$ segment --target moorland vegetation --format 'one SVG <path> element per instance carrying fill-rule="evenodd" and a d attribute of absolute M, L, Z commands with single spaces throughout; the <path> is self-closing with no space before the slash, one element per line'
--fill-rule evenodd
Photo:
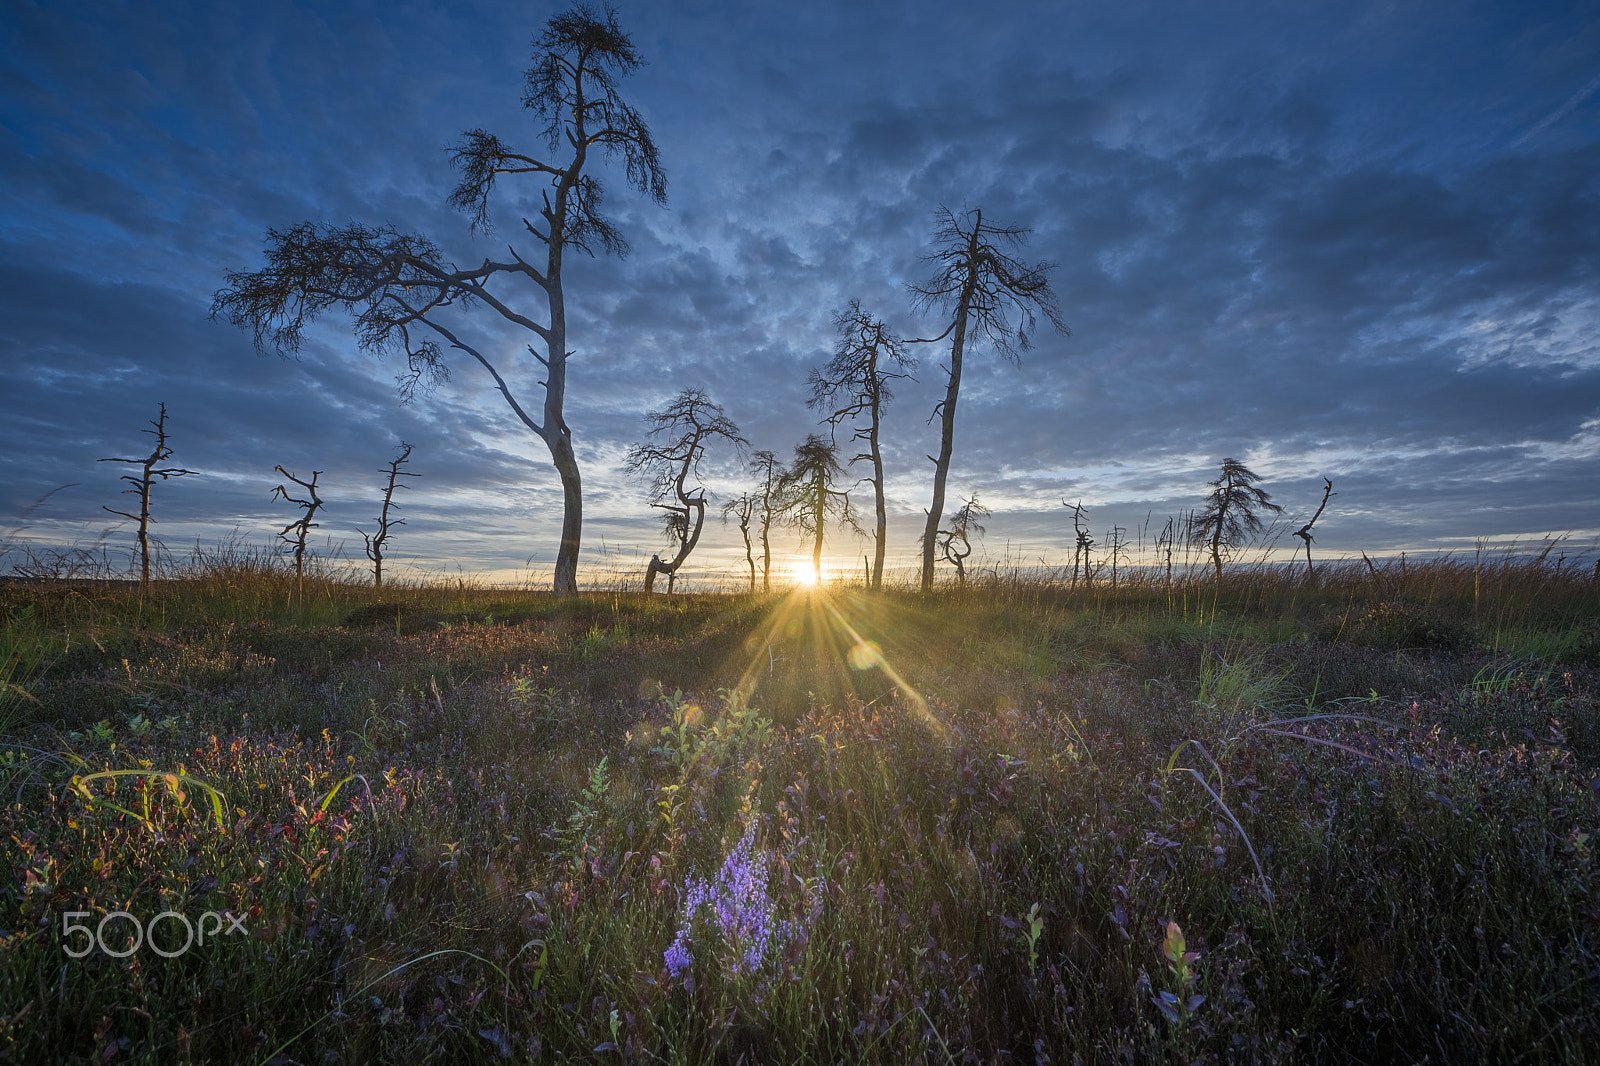
<path fill-rule="evenodd" d="M 1319 565 L 1314 588 L 1300 569 L 1243 565 L 1168 581 L 1158 568 L 1130 568 L 1116 586 L 978 575 L 963 589 L 820 587 L 674 597 L 597 589 L 566 598 L 449 583 L 373 586 L 314 564 L 299 578 L 280 558 L 220 556 L 147 584 L 36 579 L 0 585 L 4 885 L 0 898 L 0 1059 L 25 1063 L 188 1062 L 1581 1062 L 1600 1042 L 1595 839 L 1600 763 L 1600 600 L 1592 573 L 1563 559 L 1513 553 L 1457 559 Z M 247 929 L 185 947 L 183 921 L 198 921 L 227 912 Z"/>

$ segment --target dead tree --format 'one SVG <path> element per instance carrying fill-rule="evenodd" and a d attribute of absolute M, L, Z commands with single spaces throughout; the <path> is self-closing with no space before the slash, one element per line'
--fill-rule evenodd
<path fill-rule="evenodd" d="M 140 587 L 142 591 L 148 587 L 150 580 L 150 546 L 149 527 L 153 520 L 150 515 L 152 486 L 156 477 L 163 480 L 198 473 L 184 468 L 158 467 L 174 453 L 167 443 L 165 405 L 161 402 L 157 420 L 150 423 L 154 428 L 142 431 L 156 437 L 156 445 L 150 455 L 142 459 L 120 458 L 106 458 L 97 461 L 129 463 L 140 467 L 139 475 L 126 475 L 119 478 L 134 487 L 121 492 L 138 496 L 140 503 L 138 515 L 104 507 L 109 513 L 136 521 L 140 571 Z"/>
<path fill-rule="evenodd" d="M 875 554 L 868 587 L 881 590 L 886 548 L 887 527 L 883 463 L 880 444 L 882 406 L 893 397 L 888 381 L 912 376 L 907 372 L 918 364 L 906 354 L 904 344 L 891 334 L 882 322 L 862 311 L 858 300 L 852 300 L 847 309 L 833 318 L 840 337 L 832 362 L 820 370 L 812 369 L 809 383 L 813 391 L 807 406 L 831 410 L 822 420 L 834 428 L 844 421 L 866 415 L 867 426 L 856 429 L 852 439 L 864 442 L 867 448 L 850 462 L 866 461 L 871 464 L 871 475 L 864 479 L 873 485 L 875 500 Z"/>
<path fill-rule="evenodd" d="M 365 551 L 374 568 L 374 587 L 382 587 L 384 548 L 393 527 L 405 524 L 405 519 L 390 519 L 391 508 L 399 506 L 392 501 L 396 489 L 408 487 L 396 480 L 401 476 L 420 477 L 420 474 L 402 471 L 398 468 L 408 461 L 413 446 L 401 441 L 399 454 L 389 463 L 388 477 L 381 510 L 377 520 L 377 531 L 371 535 L 358 529 L 365 542 Z"/>
<path fill-rule="evenodd" d="M 973 548 L 969 538 L 971 534 L 982 535 L 985 529 L 975 518 L 990 515 L 991 511 L 980 503 L 975 492 L 951 516 L 949 526 L 937 533 L 939 550 L 943 559 L 956 567 L 960 587 L 966 588 L 964 560 L 972 554 Z M 958 541 L 961 547 L 956 547 Z"/>
<path fill-rule="evenodd" d="M 297 584 L 303 583 L 303 562 L 306 551 L 306 542 L 310 529 L 321 527 L 311 519 L 323 503 L 316 490 L 316 483 L 321 471 L 313 471 L 310 482 L 299 479 L 278 464 L 275 469 L 307 492 L 305 500 L 291 495 L 284 484 L 277 485 L 273 492 L 273 499 L 281 498 L 300 507 L 305 512 L 301 517 L 285 526 L 277 535 L 285 542 L 294 546 L 293 552 Z"/>
<path fill-rule="evenodd" d="M 725 502 L 721 512 L 724 523 L 731 517 L 736 518 L 744 544 L 749 572 L 750 592 L 755 593 L 756 577 L 756 569 L 750 528 L 752 520 L 761 502 L 761 497 L 758 493 L 747 492 Z"/>
<path fill-rule="evenodd" d="M 689 515 L 670 509 L 662 514 L 663 535 L 670 545 L 675 545 L 680 552 L 690 543 L 690 524 Z M 676 567 L 668 572 L 663 564 L 657 572 L 667 572 L 667 595 L 674 593 L 677 573 Z M 654 575 L 647 572 L 645 592 L 653 592 Z M 653 559 L 659 564 L 659 553 Z"/>
<path fill-rule="evenodd" d="M 678 571 L 696 545 L 701 534 L 707 501 L 704 487 L 699 484 L 701 462 L 710 443 L 718 436 L 731 443 L 742 453 L 748 444 L 721 406 L 711 401 L 701 389 L 685 388 L 668 408 L 645 415 L 649 437 L 668 436 L 662 443 L 642 442 L 632 446 L 625 459 L 625 468 L 650 482 L 653 506 L 664 510 L 664 533 L 676 552 L 671 562 L 664 562 L 658 553 L 651 558 L 645 578 L 645 592 L 652 592 L 657 574 L 668 574 L 670 593 Z"/>
<path fill-rule="evenodd" d="M 1204 508 L 1195 516 L 1191 536 L 1193 542 L 1205 546 L 1211 555 L 1217 584 L 1221 583 L 1223 550 L 1244 546 L 1264 528 L 1256 509 L 1281 514 L 1282 507 L 1270 502 L 1270 495 L 1255 485 L 1261 479 L 1236 459 L 1225 458 L 1218 478 L 1208 483 L 1213 488 Z"/>
<path fill-rule="evenodd" d="M 1081 565 L 1086 587 L 1092 580 L 1092 571 L 1090 567 L 1091 554 L 1096 545 L 1094 538 L 1086 523 L 1087 514 L 1080 503 L 1068 504 L 1063 498 L 1062 506 L 1071 508 L 1073 512 L 1073 521 L 1075 533 L 1074 560 L 1072 587 L 1077 587 Z"/>
<path fill-rule="evenodd" d="M 355 223 L 342 226 L 305 223 L 267 233 L 265 270 L 230 273 L 214 300 L 212 314 L 253 330 L 257 346 L 289 354 L 299 351 L 303 328 L 332 307 L 353 313 L 360 346 L 374 352 L 400 350 L 409 363 L 400 385 L 405 399 L 448 376 L 447 348 L 482 365 L 517 418 L 547 447 L 562 486 L 564 510 L 553 585 L 556 596 L 575 594 L 582 525 L 581 479 L 570 429 L 564 418 L 569 357 L 564 268 L 565 250 L 625 254 L 628 246 L 614 225 L 601 215 L 602 185 L 588 170 L 592 155 L 622 158 L 629 184 L 664 205 L 667 182 L 645 120 L 617 92 L 617 81 L 644 62 L 608 7 L 601 16 L 582 3 L 548 20 L 527 78 L 522 104 L 542 121 L 547 158 L 523 154 L 484 129 L 466 131 L 450 156 L 462 176 L 449 201 L 469 215 L 473 231 L 490 231 L 489 199 L 502 175 L 528 176 L 539 186 L 537 224 L 523 216 L 521 227 L 545 248 L 540 267 L 508 246 L 509 259 L 460 268 L 422 236 Z M 544 389 L 541 418 L 529 413 L 491 356 L 504 349 L 493 326 L 473 342 L 461 310 L 481 306 L 537 339 L 546 354 L 525 348 L 542 368 L 512 368 Z M 539 315 L 496 287 L 505 282 L 533 286 L 545 306 Z"/>
<path fill-rule="evenodd" d="M 1114 525 L 1107 535 L 1106 547 L 1111 567 L 1111 586 L 1114 591 L 1118 586 L 1118 572 L 1119 562 L 1126 563 L 1127 559 L 1127 544 L 1125 538 L 1126 528 Z"/>
<path fill-rule="evenodd" d="M 925 283 L 909 287 L 917 306 L 954 311 L 949 328 L 928 343 L 952 336 L 945 397 L 935 408 L 932 416 L 941 418 L 941 443 L 938 457 L 928 456 L 935 465 L 934 487 L 923 536 L 922 589 L 932 588 L 935 554 L 953 448 L 954 424 L 968 333 L 981 331 L 1003 357 L 1020 365 L 1018 352 L 1031 346 L 1029 334 L 1040 311 L 1055 328 L 1065 333 L 1047 277 L 1054 264 L 1043 262 L 1028 266 L 1002 253 L 996 245 L 1020 246 L 1025 242 L 1028 229 L 985 223 L 980 209 L 958 216 L 941 207 L 933 240 L 935 249 L 923 258 L 937 265 L 935 276 Z M 1020 317 L 1016 325 L 1011 324 L 1013 313 Z"/>
<path fill-rule="evenodd" d="M 777 490 L 777 511 L 805 536 L 813 538 L 813 572 L 819 585 L 822 580 L 821 557 L 828 517 L 832 515 L 843 525 L 860 533 L 860 528 L 851 506 L 848 491 L 833 488 L 844 473 L 837 457 L 837 446 L 831 439 L 813 433 L 796 448 L 794 461 L 784 473 Z"/>
<path fill-rule="evenodd" d="M 759 479 L 759 487 L 754 491 L 759 494 L 758 510 L 761 520 L 761 540 L 763 548 L 762 574 L 763 592 L 770 592 L 771 564 L 772 556 L 770 540 L 770 532 L 774 519 L 778 517 L 779 496 L 778 490 L 786 471 L 782 464 L 770 450 L 761 450 L 753 453 L 749 463 L 749 470 Z"/>
<path fill-rule="evenodd" d="M 1176 518 L 1169 515 L 1165 525 L 1156 540 L 1155 545 L 1158 561 L 1164 554 L 1165 572 L 1165 587 L 1170 589 L 1172 580 L 1173 558 L 1175 542 L 1178 535 L 1177 530 L 1178 524 Z"/>
<path fill-rule="evenodd" d="M 1325 486 L 1324 496 L 1318 508 L 1309 521 L 1293 533 L 1292 535 L 1303 540 L 1306 554 L 1308 584 L 1315 588 L 1316 579 L 1311 556 L 1311 545 L 1314 538 L 1311 531 L 1315 523 L 1323 512 L 1329 499 L 1335 494 L 1332 489 L 1331 479 L 1324 478 Z"/>

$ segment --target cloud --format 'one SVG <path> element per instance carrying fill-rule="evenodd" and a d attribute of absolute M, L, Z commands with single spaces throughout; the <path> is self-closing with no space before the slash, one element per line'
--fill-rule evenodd
<path fill-rule="evenodd" d="M 623 85 L 655 129 L 671 185 L 662 211 L 607 169 L 608 207 L 634 248 L 628 259 L 567 257 L 571 376 L 566 419 L 575 430 L 593 530 L 628 551 L 656 546 L 655 519 L 619 464 L 644 415 L 688 384 L 707 389 L 757 446 L 785 455 L 816 426 L 804 404 L 806 372 L 832 353 L 832 315 L 854 297 L 906 336 L 935 336 L 948 323 L 913 311 L 904 285 L 923 278 L 934 209 L 971 206 L 1033 230 L 1023 258 L 1049 260 L 1070 338 L 1042 330 L 1018 369 L 975 346 L 962 384 L 953 479 L 995 507 L 988 538 L 1048 552 L 1064 545 L 1060 498 L 1083 496 L 1110 522 L 1193 506 L 1222 456 L 1252 456 L 1288 497 L 1313 500 L 1323 475 L 1339 482 L 1328 543 L 1443 544 L 1461 536 L 1600 526 L 1600 495 L 1586 476 L 1600 404 L 1595 328 L 1600 307 L 1600 143 L 1582 91 L 1552 114 L 1548 102 L 1582 79 L 1584 26 L 1518 14 L 1519 34 L 1470 13 L 1314 5 L 1292 16 L 1224 2 L 1201 13 L 1171 6 L 755 5 L 709 2 L 621 11 L 652 64 Z M 475 236 L 445 201 L 454 178 L 444 146 L 479 124 L 532 151 L 541 143 L 518 99 L 532 32 L 549 11 L 490 3 L 467 12 L 334 6 L 311 12 L 271 2 L 155 18 L 137 10 L 12 7 L 0 19 L 17 59 L 0 79 L 0 383 L 4 442 L 16 465 L 0 487 L 0 517 L 69 481 L 44 514 L 61 537 L 95 527 L 116 486 L 96 459 L 136 449 L 157 402 L 169 403 L 180 460 L 208 472 L 163 497 L 170 529 L 214 535 L 238 521 L 269 528 L 274 465 L 327 471 L 329 527 L 353 538 L 396 440 L 411 440 L 422 481 L 408 503 L 411 543 L 470 565 L 506 569 L 554 552 L 560 494 L 545 453 L 470 362 L 413 407 L 398 404 L 393 366 L 360 353 L 338 314 L 318 323 L 300 363 L 256 356 L 247 336 L 206 316 L 227 271 L 257 268 L 266 229 L 307 219 L 394 224 L 430 236 L 457 262 L 541 250 L 519 223 L 540 204 L 538 182 L 506 181 L 493 234 Z M 926 497 L 945 347 L 928 344 L 885 419 L 896 551 L 911 551 Z M 529 335 L 490 316 L 461 319 L 532 411 L 544 402 Z M 496 290 L 539 315 L 538 292 L 511 283 Z M 715 527 L 703 550 L 726 557 L 738 532 Z"/>
<path fill-rule="evenodd" d="M 1564 102 L 1561 106 L 1528 129 L 1509 146 L 1514 149 L 1518 147 L 1547 128 L 1564 118 L 1593 93 L 1600 85 L 1600 74 L 1598 74 Z"/>

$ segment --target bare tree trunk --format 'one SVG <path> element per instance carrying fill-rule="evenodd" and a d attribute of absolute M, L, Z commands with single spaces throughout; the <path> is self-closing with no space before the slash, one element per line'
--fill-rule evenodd
<path fill-rule="evenodd" d="M 772 553 L 770 542 L 770 529 L 773 516 L 772 495 L 774 487 L 774 468 L 768 460 L 762 498 L 761 540 L 763 549 L 762 576 L 762 591 L 766 593 L 772 591 L 770 582 Z"/>
<path fill-rule="evenodd" d="M 137 538 L 141 557 L 141 587 L 148 586 L 150 579 L 150 555 L 148 533 L 150 506 L 150 492 L 151 484 L 147 477 L 143 485 Z"/>
<path fill-rule="evenodd" d="M 763 556 L 762 579 L 763 592 L 770 592 L 771 550 L 769 537 L 770 521 L 770 512 L 763 518 L 761 538 L 763 547 Z"/>
<path fill-rule="evenodd" d="M 297 520 L 285 526 L 279 534 L 280 538 L 294 545 L 294 561 L 298 588 L 303 592 L 303 561 L 310 528 L 319 528 L 319 524 L 312 521 L 315 513 L 325 503 L 318 495 L 316 482 L 322 471 L 313 471 L 309 482 L 299 479 L 279 465 L 274 469 L 307 491 L 307 499 L 301 499 L 290 495 L 285 486 L 281 484 L 275 488 L 273 496 L 298 505 L 305 513 Z M 289 536 L 291 530 L 295 531 L 294 538 Z"/>
<path fill-rule="evenodd" d="M 652 592 L 656 575 L 661 573 L 668 574 L 670 594 L 680 567 L 696 546 L 703 529 L 705 510 L 705 501 L 703 497 L 688 497 L 680 495 L 682 507 L 656 504 L 684 515 L 683 535 L 676 557 L 669 563 L 663 562 L 658 554 L 654 555 L 647 569 L 645 591 Z M 693 524 L 691 529 L 689 521 L 692 512 Z"/>
<path fill-rule="evenodd" d="M 813 567 L 816 583 L 820 586 L 822 582 L 821 557 L 824 539 L 825 522 L 826 490 L 819 476 L 816 487 L 817 494 L 816 507 L 815 538 L 813 552 Z"/>
<path fill-rule="evenodd" d="M 1329 499 L 1333 493 L 1331 480 L 1325 477 L 1325 489 L 1324 496 L 1318 509 L 1307 523 L 1293 533 L 1295 537 L 1302 539 L 1304 543 L 1307 563 L 1307 582 L 1313 589 L 1316 585 L 1316 578 L 1311 555 L 1311 545 L 1314 538 L 1311 531 L 1315 523 L 1323 512 Z"/>
<path fill-rule="evenodd" d="M 552 593 L 558 597 L 575 595 L 578 590 L 576 578 L 583 517 L 583 506 L 580 475 L 571 443 L 570 432 L 560 423 L 559 435 L 551 449 L 553 460 L 562 482 L 564 505 L 561 540 L 556 562 Z"/>
<path fill-rule="evenodd" d="M 575 158 L 561 177 L 550 225 L 545 289 L 550 311 L 550 326 L 547 338 L 547 376 L 544 412 L 544 435 L 563 489 L 563 523 L 553 580 L 553 594 L 558 598 L 577 594 L 576 576 L 581 539 L 583 506 L 580 474 L 571 440 L 571 432 L 563 416 L 567 351 L 562 267 L 568 198 L 585 160 L 584 121 L 581 103 L 575 119 L 579 136 L 574 140 Z"/>
<path fill-rule="evenodd" d="M 868 583 L 870 589 L 881 591 L 883 570 L 886 553 L 887 527 L 884 485 L 884 471 L 879 442 L 880 420 L 879 404 L 875 403 L 871 406 L 872 418 L 870 433 L 870 447 L 875 495 L 876 520 L 875 531 L 875 551 L 873 564 Z"/>
<path fill-rule="evenodd" d="M 1222 577 L 1222 564 L 1220 558 L 1220 547 L 1226 513 L 1226 503 L 1220 506 L 1215 520 L 1216 524 L 1214 529 L 1210 547 L 1215 575 L 1216 585 L 1220 588 Z"/>
<path fill-rule="evenodd" d="M 374 563 L 374 588 L 382 588 L 385 545 L 394 526 L 405 524 L 404 519 L 390 519 L 391 508 L 399 506 L 393 502 L 396 489 L 406 487 L 397 481 L 400 476 L 420 478 L 419 474 L 401 471 L 400 467 L 408 461 L 413 447 L 402 440 L 400 453 L 390 462 L 387 482 L 376 530 L 371 536 L 359 530 L 364 539 L 367 557 Z"/>
<path fill-rule="evenodd" d="M 953 450 L 954 419 L 961 380 L 963 353 L 971 288 L 970 284 L 963 293 L 958 307 L 952 346 L 946 397 L 941 404 L 941 446 L 938 458 L 933 460 L 936 465 L 933 494 L 925 526 L 923 549 L 921 588 L 926 591 L 933 588 L 936 538 L 942 519 L 948 474 Z M 975 228 L 972 244 L 974 256 L 977 236 Z"/>
<path fill-rule="evenodd" d="M 752 547 L 752 543 L 749 531 L 749 524 L 748 519 L 740 523 L 740 528 L 745 547 L 749 569 L 750 592 L 754 594 L 756 587 L 756 570 Z"/>

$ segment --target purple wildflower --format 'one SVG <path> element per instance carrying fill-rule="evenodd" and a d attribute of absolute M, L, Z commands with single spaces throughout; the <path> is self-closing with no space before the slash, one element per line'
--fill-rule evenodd
<path fill-rule="evenodd" d="M 688 950 L 688 929 L 685 927 L 679 930 L 677 937 L 664 954 L 665 963 L 669 972 L 674 979 L 679 978 L 692 962 L 692 958 Z"/>
<path fill-rule="evenodd" d="M 754 973 L 771 952 L 779 950 L 796 933 L 794 923 L 775 918 L 776 908 L 769 892 L 770 872 L 765 856 L 755 852 L 753 825 L 745 833 L 724 861 L 716 876 L 707 882 L 690 876 L 685 883 L 685 907 L 683 923 L 673 944 L 664 955 L 668 969 L 675 978 L 690 965 L 690 927 L 696 915 L 703 907 L 710 906 L 723 941 L 735 953 L 729 967 L 733 973 Z"/>

